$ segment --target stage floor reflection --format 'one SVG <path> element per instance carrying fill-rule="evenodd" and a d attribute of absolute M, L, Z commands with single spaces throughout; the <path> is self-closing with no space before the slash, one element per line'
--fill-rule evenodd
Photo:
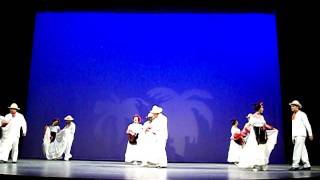
<path fill-rule="evenodd" d="M 154 168 L 130 165 L 122 162 L 102 161 L 81 161 L 75 160 L 69 161 L 55 160 L 57 161 L 37 160 L 23 160 L 19 160 L 17 164 L 9 163 L 0 163 L 0 175 L 1 179 L 5 178 L 20 179 L 37 179 L 41 178 L 68 179 L 72 178 L 77 179 L 137 179 L 141 180 L 145 179 L 152 180 L 175 179 L 280 179 L 307 178 L 320 179 L 320 166 L 312 166 L 312 171 L 288 171 L 291 165 L 269 165 L 267 171 L 262 171 L 254 172 L 250 170 L 240 169 L 232 164 L 206 163 L 169 163 L 168 168 Z"/>

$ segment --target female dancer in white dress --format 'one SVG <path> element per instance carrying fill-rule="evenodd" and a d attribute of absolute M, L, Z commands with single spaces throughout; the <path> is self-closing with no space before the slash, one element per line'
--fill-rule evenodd
<path fill-rule="evenodd" d="M 244 168 L 252 168 L 253 171 L 263 170 L 267 170 L 267 165 L 269 162 L 269 156 L 275 145 L 277 140 L 278 130 L 267 124 L 262 114 L 264 110 L 263 104 L 264 103 L 260 102 L 255 105 L 255 111 L 256 111 L 253 115 L 249 116 L 249 120 L 248 124 L 250 131 L 247 141 L 243 148 L 238 166 Z"/>
<path fill-rule="evenodd" d="M 232 124 L 231 133 L 229 149 L 228 153 L 228 157 L 227 161 L 235 164 L 239 162 L 240 155 L 242 148 L 242 146 L 238 143 L 241 141 L 237 141 L 236 136 L 241 133 L 240 129 L 238 127 L 238 120 L 234 119 L 233 121 L 232 119 Z"/>
<path fill-rule="evenodd" d="M 141 149 L 140 145 L 139 136 L 141 134 L 143 127 L 141 123 L 141 117 L 138 115 L 134 115 L 132 119 L 134 121 L 128 127 L 126 132 L 128 136 L 128 140 L 127 147 L 125 155 L 125 162 L 132 163 L 135 165 L 142 161 L 141 158 Z"/>

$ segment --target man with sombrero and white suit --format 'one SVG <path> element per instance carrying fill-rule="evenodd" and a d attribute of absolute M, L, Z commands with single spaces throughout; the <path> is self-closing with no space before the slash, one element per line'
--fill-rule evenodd
<path fill-rule="evenodd" d="M 145 156 L 147 157 L 144 161 L 142 165 L 146 165 L 146 161 L 151 163 L 157 167 L 163 168 L 167 167 L 167 162 L 166 145 L 168 137 L 167 118 L 166 116 L 162 114 L 163 110 L 161 107 L 154 105 L 151 110 L 148 116 L 152 116 L 152 123 L 147 128 L 146 130 L 148 134 L 148 132 L 154 136 L 154 142 L 146 146 L 153 146 L 152 148 L 154 152 Z"/>
<path fill-rule="evenodd" d="M 22 128 L 22 135 L 26 137 L 27 128 L 27 124 L 24 116 L 20 113 L 16 111 L 20 110 L 20 109 L 16 103 L 12 103 L 8 108 L 10 109 L 10 113 L 5 116 L 4 119 L 1 124 L 2 124 L 3 135 L 1 140 L 0 149 L 0 159 L 3 163 L 8 161 L 10 150 L 11 152 L 12 162 L 16 164 L 18 157 L 18 151 L 20 135 L 20 131 Z"/>
<path fill-rule="evenodd" d="M 67 161 L 72 157 L 71 153 L 71 149 L 74 138 L 74 136 L 76 128 L 74 121 L 73 123 L 74 118 L 70 115 L 68 115 L 63 119 L 66 121 L 66 125 L 63 129 L 62 131 L 65 131 L 66 139 L 66 144 L 67 142 L 66 148 L 64 152 L 64 160 Z"/>
<path fill-rule="evenodd" d="M 295 100 L 288 104 L 291 106 L 291 111 L 293 112 L 292 117 L 292 140 L 294 145 L 293 158 L 292 166 L 289 170 L 293 171 L 300 170 L 311 170 L 310 162 L 309 162 L 307 150 L 305 144 L 305 140 L 307 136 L 307 132 L 309 136 L 309 140 L 313 140 L 312 130 L 306 114 L 300 110 L 302 106 L 298 100 Z M 300 168 L 299 169 L 299 164 L 301 160 L 303 164 L 304 165 Z"/>

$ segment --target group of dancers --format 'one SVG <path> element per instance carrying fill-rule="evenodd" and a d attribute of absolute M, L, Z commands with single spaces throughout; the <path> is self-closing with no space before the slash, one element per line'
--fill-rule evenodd
<path fill-rule="evenodd" d="M 163 109 L 160 107 L 155 105 L 152 108 L 147 117 L 147 120 L 142 126 L 141 121 L 141 117 L 138 115 L 134 115 L 132 119 L 133 123 L 129 125 L 126 132 L 128 136 L 128 140 L 127 147 L 125 155 L 125 162 L 134 164 L 132 165 L 137 165 L 155 167 L 163 168 L 167 167 L 167 162 L 166 145 L 168 137 L 167 118 L 163 113 Z"/>
<path fill-rule="evenodd" d="M 263 116 L 264 106 L 262 102 L 258 102 L 254 107 L 255 112 L 247 116 L 248 121 L 241 131 L 238 127 L 239 122 L 236 120 L 232 120 L 230 143 L 227 161 L 234 163 L 241 168 L 250 168 L 254 171 L 267 170 L 270 155 L 274 147 L 277 142 L 278 130 L 270 125 L 267 124 Z M 128 127 L 126 133 L 128 136 L 128 141 L 125 156 L 125 162 L 136 165 L 164 168 L 168 166 L 166 150 L 166 145 L 168 137 L 167 117 L 163 113 L 163 109 L 155 104 L 147 115 L 147 120 L 142 126 L 141 122 L 142 118 L 137 114 L 132 117 L 132 122 Z M 63 159 L 67 161 L 72 158 L 71 149 L 76 128 L 72 115 L 67 115 L 64 119 L 66 123 L 65 127 L 61 131 L 58 118 L 53 119 L 51 124 L 45 126 L 43 141 L 43 152 L 45 157 L 49 160 Z M 16 163 L 18 159 L 18 150 L 20 134 L 22 128 L 22 135 L 26 137 L 27 129 L 27 124 L 23 115 L 17 111 L 21 110 L 15 102 L 8 107 L 11 112 L 4 116 L 0 116 L 0 162 L 4 163 L 8 162 L 10 151 L 11 153 L 12 163 Z M 305 143 L 306 138 L 309 137 L 309 140 L 313 140 L 312 130 L 306 114 L 301 110 L 302 106 L 299 101 L 295 100 L 289 103 L 292 113 L 292 140 L 294 147 L 291 171 L 304 170 L 310 170 L 311 168 Z"/>
<path fill-rule="evenodd" d="M 255 171 L 265 171 L 269 162 L 269 157 L 277 142 L 278 130 L 270 125 L 267 124 L 264 118 L 263 113 L 264 109 L 263 102 L 258 102 L 254 107 L 255 112 L 247 116 L 248 121 L 241 131 L 238 127 L 239 121 L 235 119 L 232 122 L 230 142 L 227 161 L 235 164 L 241 168 L 249 168 Z M 292 113 L 292 140 L 294 145 L 293 160 L 292 167 L 288 170 L 292 171 L 303 170 L 310 170 L 311 168 L 305 143 L 307 132 L 310 140 L 313 140 L 311 126 L 305 113 L 301 111 L 302 106 L 298 100 L 295 100 L 289 103 Z M 300 162 L 302 162 L 301 168 L 300 166 Z"/>
<path fill-rule="evenodd" d="M 16 103 L 13 103 L 8 107 L 11 112 L 4 116 L 0 116 L 0 163 L 7 163 L 11 154 L 12 163 L 17 163 L 19 151 L 20 130 L 22 130 L 22 136 L 26 136 L 27 130 L 27 123 L 23 115 L 17 111 L 20 109 Z M 61 131 L 59 125 L 59 119 L 54 119 L 52 124 L 45 126 L 45 131 L 43 139 L 43 151 L 44 155 L 48 160 L 57 159 L 61 159 L 64 154 L 64 160 L 68 161 L 72 156 L 70 152 L 73 141 L 75 130 L 75 125 L 73 122 L 74 118 L 69 115 L 64 118 L 66 125 Z"/>

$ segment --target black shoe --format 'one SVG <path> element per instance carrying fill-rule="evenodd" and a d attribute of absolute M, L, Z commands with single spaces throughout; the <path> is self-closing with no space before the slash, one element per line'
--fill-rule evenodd
<path fill-rule="evenodd" d="M 311 170 L 311 167 L 304 167 L 302 168 L 301 169 L 301 170 L 306 171 L 307 171 Z"/>
<path fill-rule="evenodd" d="M 291 171 L 298 171 L 300 169 L 297 167 L 292 167 L 288 170 Z"/>

